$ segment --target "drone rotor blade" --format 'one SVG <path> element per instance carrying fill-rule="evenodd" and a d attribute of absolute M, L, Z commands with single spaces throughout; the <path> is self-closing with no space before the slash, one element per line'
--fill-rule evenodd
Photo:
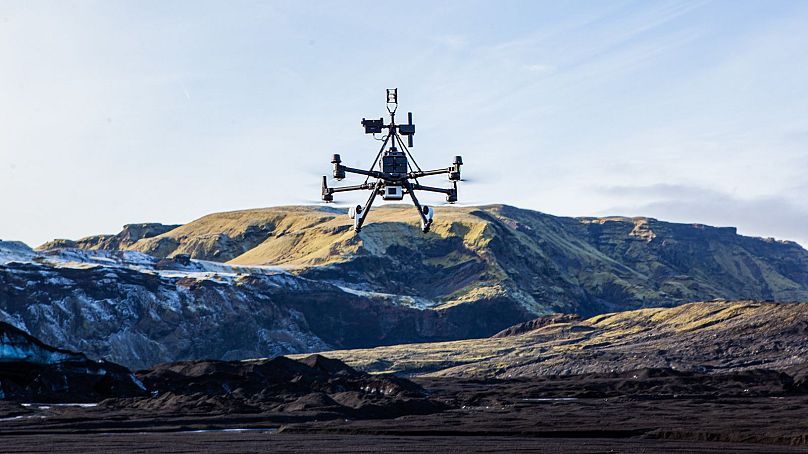
<path fill-rule="evenodd" d="M 482 177 L 475 175 L 468 176 L 461 174 L 461 178 L 459 182 L 469 184 L 489 184 L 494 183 L 490 177 Z"/>
<path fill-rule="evenodd" d="M 458 207 L 472 207 L 479 206 L 487 204 L 479 200 L 466 200 L 459 198 L 458 202 L 451 203 L 444 201 L 440 203 L 434 205 L 440 206 L 444 206 L 451 207 L 449 206 Z"/>
<path fill-rule="evenodd" d="M 346 207 L 346 208 L 352 204 L 346 201 L 332 202 L 325 202 L 321 199 L 307 198 L 298 198 L 290 200 L 290 204 L 295 205 L 310 205 L 327 206 L 339 208 Z"/>

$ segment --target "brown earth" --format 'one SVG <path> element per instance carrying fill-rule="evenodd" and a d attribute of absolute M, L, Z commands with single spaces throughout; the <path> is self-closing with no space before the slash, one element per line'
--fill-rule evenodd
<path fill-rule="evenodd" d="M 544 317 L 510 328 L 491 338 L 456 341 L 400 345 L 367 349 L 332 351 L 327 353 L 329 357 L 340 359 L 352 366 L 370 372 L 393 372 L 407 376 L 420 375 L 473 378 L 492 377 L 507 378 L 629 371 L 644 368 L 663 368 L 704 373 L 720 373 L 761 368 L 787 371 L 808 363 L 808 303 L 780 303 L 753 301 L 714 301 L 688 304 L 673 308 L 654 308 L 600 315 L 584 320 L 562 315 Z"/>

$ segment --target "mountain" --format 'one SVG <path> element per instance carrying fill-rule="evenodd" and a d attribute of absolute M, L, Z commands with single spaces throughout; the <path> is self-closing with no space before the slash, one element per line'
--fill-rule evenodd
<path fill-rule="evenodd" d="M 438 207 L 432 232 L 422 235 L 413 207 L 391 205 L 375 208 L 361 234 L 355 234 L 344 211 L 317 207 L 281 207 L 212 214 L 184 225 L 129 224 L 119 234 L 55 241 L 33 250 L 16 242 L 0 242 L 0 318 L 48 342 L 140 369 L 162 362 L 198 359 L 238 359 L 296 353 L 488 337 L 513 325 L 559 311 L 585 316 L 646 307 L 667 307 L 714 298 L 792 301 L 808 301 L 808 252 L 795 243 L 740 236 L 731 228 L 667 223 L 647 218 L 564 218 L 502 205 L 466 208 Z"/>
<path fill-rule="evenodd" d="M 749 301 L 712 301 L 686 304 L 675 308 L 655 308 L 600 315 L 583 320 L 565 315 L 546 316 L 513 327 L 489 338 L 437 343 L 401 345 L 362 350 L 332 351 L 326 355 L 365 371 L 436 377 L 494 378 L 532 378 L 540 376 L 574 375 L 598 373 L 621 373 L 642 369 L 670 370 L 703 374 L 722 374 L 759 369 L 787 371 L 804 385 L 808 371 L 808 303 L 772 303 Z"/>
<path fill-rule="evenodd" d="M 341 210 L 313 207 L 280 207 L 213 214 L 121 247 L 159 257 L 187 254 L 194 258 L 243 265 L 280 265 L 300 276 L 337 283 L 357 290 L 404 296 L 420 306 L 441 309 L 461 304 L 480 304 L 496 299 L 500 308 L 532 313 L 565 312 L 587 315 L 652 306 L 667 306 L 715 298 L 808 301 L 808 252 L 795 242 L 739 236 L 734 228 L 719 228 L 696 224 L 673 224 L 649 218 L 564 218 L 503 205 L 462 208 L 438 207 L 431 233 L 420 233 L 417 215 L 411 206 L 389 205 L 373 209 L 366 228 L 358 235 L 350 229 L 351 221 Z"/>

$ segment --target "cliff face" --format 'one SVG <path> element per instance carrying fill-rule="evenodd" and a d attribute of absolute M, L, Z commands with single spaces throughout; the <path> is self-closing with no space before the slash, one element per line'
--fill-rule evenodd
<path fill-rule="evenodd" d="M 563 218 L 503 205 L 467 208 L 438 207 L 432 232 L 422 235 L 412 207 L 386 206 L 373 210 L 367 226 L 358 236 L 350 228 L 350 220 L 339 210 L 311 207 L 284 207 L 213 214 L 153 237 L 142 239 L 122 248 L 164 257 L 186 252 L 195 258 L 241 265 L 281 265 L 304 277 L 339 283 L 353 289 L 401 295 L 439 309 L 498 298 L 507 299 L 530 313 L 573 312 L 586 315 L 651 306 L 673 306 L 684 302 L 718 298 L 737 299 L 808 300 L 808 252 L 795 243 L 738 236 L 734 228 L 718 228 L 695 224 L 674 224 L 647 218 Z"/>

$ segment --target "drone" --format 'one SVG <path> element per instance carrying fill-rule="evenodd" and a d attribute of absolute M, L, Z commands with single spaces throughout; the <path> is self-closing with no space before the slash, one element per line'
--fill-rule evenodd
<path fill-rule="evenodd" d="M 408 149 L 413 147 L 413 137 L 415 133 L 415 126 L 412 119 L 412 112 L 408 112 L 408 124 L 396 124 L 395 115 L 398 106 L 397 88 L 387 90 L 387 108 L 390 118 L 389 124 L 385 124 L 384 118 L 374 119 L 361 119 L 366 134 L 371 134 L 383 143 L 368 171 L 342 165 L 340 154 L 334 154 L 332 158 L 334 180 L 341 181 L 346 177 L 347 172 L 366 176 L 365 182 L 358 185 L 338 187 L 328 187 L 326 175 L 322 177 L 322 200 L 327 203 L 334 202 L 333 193 L 363 190 L 371 190 L 370 196 L 364 206 L 358 205 L 349 209 L 349 217 L 353 219 L 355 232 L 360 232 L 363 224 L 377 195 L 381 196 L 383 200 L 394 201 L 404 200 L 405 194 L 409 195 L 419 214 L 421 221 L 421 228 L 424 233 L 428 232 L 432 224 L 434 212 L 433 208 L 426 205 L 421 205 L 415 193 L 418 190 L 445 194 L 447 203 L 452 204 L 457 201 L 457 182 L 461 180 L 462 156 L 455 156 L 452 165 L 447 168 L 422 171 Z M 453 187 L 442 188 L 423 185 L 419 183 L 418 178 L 446 174 Z M 407 146 L 403 141 L 402 136 L 407 136 Z M 378 139 L 375 134 L 381 134 L 387 132 Z"/>

